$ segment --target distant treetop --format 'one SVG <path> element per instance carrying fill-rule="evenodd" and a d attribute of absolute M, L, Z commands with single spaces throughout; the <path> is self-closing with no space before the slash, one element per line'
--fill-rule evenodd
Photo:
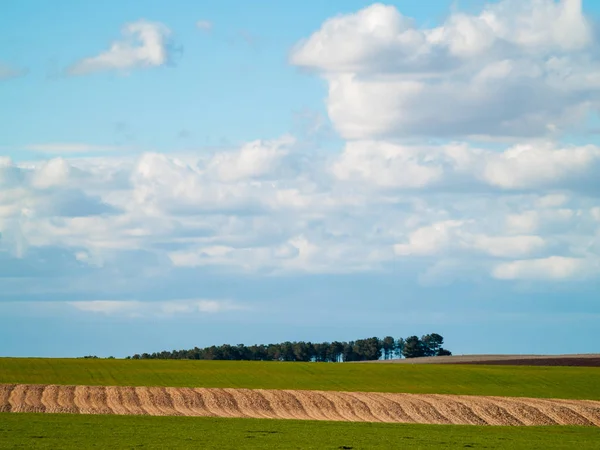
<path fill-rule="evenodd" d="M 411 336 L 405 339 L 388 336 L 382 339 L 375 337 L 346 342 L 339 341 L 316 343 L 300 341 L 246 346 L 242 343 L 234 346 L 228 344 L 185 350 L 164 351 L 156 353 L 136 354 L 126 359 L 180 359 L 203 360 L 245 360 L 278 361 L 333 362 L 365 361 L 383 359 L 411 358 L 420 357 L 451 355 L 451 352 L 442 347 L 444 338 L 435 332 L 421 337 Z"/>

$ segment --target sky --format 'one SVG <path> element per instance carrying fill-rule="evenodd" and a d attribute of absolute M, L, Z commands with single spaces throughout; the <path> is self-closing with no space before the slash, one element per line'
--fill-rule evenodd
<path fill-rule="evenodd" d="M 348 340 L 373 336 L 443 334 L 446 348 L 456 353 L 598 353 L 600 310 L 600 3 L 593 0 L 479 0 L 373 3 L 361 0 L 220 2 L 109 0 L 103 2 L 7 0 L 0 7 L 0 356 L 114 356 L 224 344 Z"/>

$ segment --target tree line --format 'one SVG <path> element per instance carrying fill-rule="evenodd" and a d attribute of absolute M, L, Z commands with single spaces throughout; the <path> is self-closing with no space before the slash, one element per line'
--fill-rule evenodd
<path fill-rule="evenodd" d="M 300 341 L 246 346 L 245 344 L 233 345 L 227 344 L 202 348 L 197 347 L 187 350 L 178 350 L 136 354 L 125 359 L 175 359 L 208 360 L 291 361 L 318 362 L 342 362 L 421 357 L 451 355 L 451 352 L 442 347 L 444 340 L 442 336 L 436 333 L 432 333 L 421 337 L 413 336 L 397 339 L 389 335 L 382 339 L 374 337 L 345 342 L 338 341 L 317 343 Z"/>

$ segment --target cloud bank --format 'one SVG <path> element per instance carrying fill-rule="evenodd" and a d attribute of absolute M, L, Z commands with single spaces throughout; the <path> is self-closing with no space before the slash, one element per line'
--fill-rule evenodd
<path fill-rule="evenodd" d="M 403 138 L 414 136 L 476 137 L 488 139 L 548 137 L 575 125 L 598 106 L 600 86 L 597 37 L 589 20 L 583 15 L 581 0 L 505 0 L 486 6 L 478 16 L 455 12 L 440 26 L 422 29 L 392 6 L 376 4 L 354 13 L 335 17 L 324 22 L 321 28 L 295 47 L 290 56 L 291 64 L 316 71 L 329 83 L 327 110 L 338 132 L 346 139 Z"/>
<path fill-rule="evenodd" d="M 124 256 L 138 253 L 137 259 L 152 255 L 173 270 L 206 268 L 255 274 L 318 273 L 348 273 L 391 270 L 397 264 L 432 266 L 437 259 L 452 258 L 496 280 L 534 279 L 565 280 L 598 276 L 600 220 L 597 191 L 588 183 L 597 173 L 600 150 L 594 146 L 556 148 L 552 145 L 533 146 L 527 150 L 531 158 L 511 157 L 516 148 L 493 152 L 464 144 L 435 147 L 394 145 L 386 142 L 349 143 L 341 154 L 305 160 L 291 138 L 251 142 L 235 150 L 216 153 L 209 157 L 175 157 L 149 152 L 134 158 L 56 158 L 40 163 L 17 164 L 5 158 L 0 165 L 0 244 L 6 258 L 38 258 L 35 249 L 61 247 L 73 264 L 95 266 L 117 264 Z M 561 151 L 583 156 L 561 160 Z"/>
<path fill-rule="evenodd" d="M 333 125 L 344 141 L 336 151 L 306 150 L 308 137 L 286 135 L 275 139 L 258 139 L 230 150 L 179 154 L 148 152 L 129 156 L 75 157 L 66 153 L 94 151 L 95 146 L 42 144 L 30 148 L 42 152 L 60 151 L 63 157 L 25 163 L 0 158 L 0 276 L 7 280 L 6 296 L 12 295 L 29 280 L 69 272 L 83 284 L 96 276 L 120 293 L 139 285 L 150 294 L 153 281 L 212 273 L 251 278 L 382 273 L 427 285 L 455 282 L 509 286 L 536 283 L 552 291 L 558 282 L 566 286 L 600 278 L 600 146 L 569 142 L 567 133 L 586 136 L 581 126 L 598 107 L 599 77 L 597 34 L 576 0 L 506 0 L 487 6 L 478 14 L 453 13 L 439 26 L 422 29 L 392 6 L 376 4 L 351 14 L 331 18 L 291 50 L 290 63 L 315 73 L 328 82 L 327 111 Z M 70 70 L 72 74 L 161 66 L 166 62 L 168 29 L 159 24 L 140 21 L 125 26 L 123 40 L 113 43 L 107 52 L 78 62 Z M 137 308 L 136 304 L 104 300 L 74 305 L 78 309 L 107 314 Z M 184 312 L 227 308 L 218 303 L 172 305 Z M 57 296 L 69 289 L 85 290 L 72 281 L 52 288 Z M 143 314 L 164 311 L 158 302 Z"/>

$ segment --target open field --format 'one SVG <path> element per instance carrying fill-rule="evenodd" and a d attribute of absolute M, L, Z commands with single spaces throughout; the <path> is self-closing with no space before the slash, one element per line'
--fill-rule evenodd
<path fill-rule="evenodd" d="M 124 360 L 0 358 L 0 383 L 127 386 L 194 387 L 352 391 L 502 396 L 600 400 L 600 369 L 587 367 L 538 367 L 516 366 L 384 364 L 287 363 L 271 362 L 156 360 Z"/>
<path fill-rule="evenodd" d="M 54 384 L 55 386 L 0 386 L 0 409 L 11 413 L 0 412 L 0 448 L 164 448 L 167 441 L 169 448 L 308 448 L 367 448 L 371 449 L 396 448 L 560 448 L 600 449 L 600 369 L 593 367 L 564 367 L 439 364 L 358 364 L 153 360 L 29 359 L 2 358 L 0 362 L 0 383 Z M 573 424 L 598 426 L 503 427 L 502 425 Z M 381 423 L 387 421 L 426 422 L 440 425 Z M 489 424 L 498 426 L 478 426 L 457 424 Z M 89 413 L 85 414 L 55 414 L 51 412 Z M 153 416 L 173 413 L 179 416 Z M 188 417 L 184 415 L 199 415 L 208 417 Z M 289 419 L 273 420 L 266 417 Z"/>
<path fill-rule="evenodd" d="M 69 415 L 63 414 L 0 413 L 0 448 L 65 449 L 108 448 L 143 448 L 150 449 L 175 448 L 230 449 L 385 449 L 400 448 L 423 449 L 455 448 L 534 449 L 560 449 L 575 448 L 579 450 L 600 449 L 600 429 L 592 427 L 489 427 L 442 425 L 431 425 L 298 421 L 294 420 L 240 419 L 136 416 Z"/>
<path fill-rule="evenodd" d="M 501 397 L 352 392 L 293 390 L 264 390 L 204 388 L 120 387 L 39 385 L 0 385 L 0 412 L 33 412 L 138 415 L 225 417 L 403 423 L 479 425 L 575 425 L 600 426 L 600 401 L 538 399 Z"/>
<path fill-rule="evenodd" d="M 365 361 L 369 363 L 417 364 L 472 364 L 495 365 L 516 365 L 539 366 L 566 366 L 589 367 L 600 367 L 600 354 L 571 354 L 567 355 L 460 355 L 391 360 Z"/>

